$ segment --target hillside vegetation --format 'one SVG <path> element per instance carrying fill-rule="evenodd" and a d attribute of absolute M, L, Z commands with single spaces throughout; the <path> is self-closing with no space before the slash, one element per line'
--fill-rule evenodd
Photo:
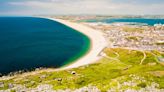
<path fill-rule="evenodd" d="M 94 64 L 92 64 L 73 69 L 61 71 L 51 72 L 46 72 L 38 73 L 34 75 L 23 76 L 15 77 L 11 79 L 7 80 L 0 80 L 1 83 L 4 83 L 4 87 L 0 87 L 0 90 L 11 89 L 13 90 L 11 91 L 16 91 L 18 85 L 22 85 L 26 87 L 27 88 L 34 88 L 38 86 L 39 85 L 45 84 L 52 85 L 52 86 L 54 90 L 58 90 L 60 89 L 64 90 L 68 89 L 73 90 L 84 87 L 93 86 L 97 88 L 102 91 L 112 91 L 116 92 L 121 90 L 124 91 L 129 89 L 138 90 L 143 89 L 147 87 L 150 87 L 156 89 L 164 89 L 164 68 L 163 64 L 159 62 L 157 58 L 159 57 L 163 57 L 164 55 L 157 51 L 142 51 L 130 50 L 118 48 L 108 48 L 104 50 L 104 54 L 103 58 Z M 9 85 L 13 84 L 13 87 L 10 87 Z"/>

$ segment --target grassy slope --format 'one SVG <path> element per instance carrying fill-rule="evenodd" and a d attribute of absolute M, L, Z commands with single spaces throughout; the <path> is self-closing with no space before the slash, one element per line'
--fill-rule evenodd
<path fill-rule="evenodd" d="M 146 82 L 143 83 L 147 85 L 148 85 L 153 81 L 159 84 L 159 88 L 164 88 L 164 76 L 159 73 L 155 73 L 158 75 L 154 75 L 153 72 L 159 71 L 164 73 L 164 69 L 163 65 L 159 64 L 157 61 L 156 57 L 149 52 L 145 52 L 147 56 L 142 65 L 140 65 L 140 61 L 143 57 L 143 53 L 139 51 L 131 50 L 127 50 L 118 48 L 116 49 L 105 49 L 104 53 L 105 51 L 106 55 L 115 58 L 116 56 L 116 51 L 119 55 L 120 56 L 116 58 L 119 60 L 109 60 L 111 59 L 105 57 L 103 58 L 99 61 L 97 63 L 73 69 L 62 71 L 47 73 L 49 72 L 44 72 L 39 74 L 23 77 L 25 78 L 14 78 L 10 80 L 8 80 L 2 81 L 7 85 L 8 83 L 19 84 L 25 84 L 27 88 L 28 87 L 35 87 L 39 84 L 52 84 L 55 90 L 56 89 L 64 89 L 68 88 L 72 89 L 79 88 L 85 86 L 92 85 L 96 86 L 103 91 L 105 91 L 109 89 L 118 85 L 117 82 L 121 83 L 134 79 L 130 77 L 129 76 L 133 74 L 145 78 Z M 139 89 L 143 85 L 142 81 L 138 83 L 139 85 L 134 87 Z M 162 55 L 159 52 L 155 51 L 153 52 L 158 56 Z M 156 65 L 149 65 L 149 63 L 154 63 L 155 61 Z M 76 72 L 76 74 L 71 74 L 72 70 Z M 6 89 L 7 87 L 6 85 L 5 88 L 0 88 L 1 89 Z M 123 89 L 129 88 L 125 86 Z"/>

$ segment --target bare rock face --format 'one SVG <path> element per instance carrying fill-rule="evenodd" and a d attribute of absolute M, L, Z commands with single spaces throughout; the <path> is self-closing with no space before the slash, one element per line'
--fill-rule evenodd
<path fill-rule="evenodd" d="M 0 82 L 0 88 L 3 88 L 4 86 L 4 82 Z"/>
<path fill-rule="evenodd" d="M 40 75 L 40 79 L 45 79 L 46 77 L 46 75 L 42 75 L 41 77 Z"/>
<path fill-rule="evenodd" d="M 45 84 L 43 85 L 39 85 L 36 89 L 32 89 L 39 92 L 55 92 L 52 88 L 52 86 L 50 85 Z"/>
<path fill-rule="evenodd" d="M 62 80 L 62 78 L 55 78 L 54 80 L 58 81 L 59 82 L 63 81 Z"/>
<path fill-rule="evenodd" d="M 77 89 L 72 92 L 101 92 L 97 87 L 93 86 L 87 86 L 89 87 L 85 87 L 78 89 Z"/>
<path fill-rule="evenodd" d="M 9 83 L 8 86 L 9 89 L 14 87 L 15 86 L 11 83 Z"/>

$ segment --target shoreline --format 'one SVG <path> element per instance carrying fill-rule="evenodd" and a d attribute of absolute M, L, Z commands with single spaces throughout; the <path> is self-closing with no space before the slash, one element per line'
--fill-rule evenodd
<path fill-rule="evenodd" d="M 48 17 L 40 17 L 38 18 L 43 18 L 52 20 L 58 22 L 71 28 L 83 34 L 89 38 L 90 42 L 90 47 L 88 51 L 83 55 L 74 61 L 67 64 L 61 67 L 57 68 L 49 68 L 43 69 L 36 71 L 24 72 L 23 74 L 19 74 L 11 76 L 8 76 L 0 77 L 0 80 L 7 80 L 14 77 L 19 76 L 25 76 L 37 74 L 43 72 L 52 72 L 57 71 L 70 69 L 79 67 L 85 65 L 91 64 L 96 62 L 96 61 L 102 57 L 98 56 L 101 51 L 107 46 L 107 43 L 104 37 L 102 32 L 95 30 L 82 24 L 77 23 L 68 21 L 68 20 L 57 19 Z"/>
<path fill-rule="evenodd" d="M 57 19 L 53 18 L 46 18 L 52 20 L 53 20 L 60 23 L 65 25 L 71 28 L 72 28 L 88 37 L 90 40 L 90 47 L 86 54 L 79 58 L 73 62 L 58 69 L 56 70 L 64 70 L 68 69 L 75 68 L 85 65 L 91 64 L 98 60 L 100 57 L 98 56 L 101 51 L 107 46 L 107 43 L 104 36 L 103 37 L 103 33 L 99 31 L 86 26 L 82 24 L 77 23 L 68 21 L 68 20 Z"/>

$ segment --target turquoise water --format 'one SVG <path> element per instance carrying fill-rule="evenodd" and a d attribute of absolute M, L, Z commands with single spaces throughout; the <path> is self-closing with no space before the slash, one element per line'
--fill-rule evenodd
<path fill-rule="evenodd" d="M 47 19 L 42 18 L 24 17 L 0 17 L 0 73 L 5 74 L 16 71 L 21 70 L 29 70 L 34 69 L 40 67 L 60 67 L 64 65 L 72 62 L 87 52 L 90 46 L 90 42 L 89 38 L 73 29 L 57 22 Z"/>
<path fill-rule="evenodd" d="M 133 24 L 138 23 L 142 23 L 146 24 L 150 26 L 153 26 L 155 24 L 164 24 L 164 19 L 153 19 L 139 18 L 108 18 L 106 19 L 95 19 L 85 20 L 88 22 L 97 22 L 110 23 L 115 23 L 119 22 L 128 23 L 135 23 Z"/>

